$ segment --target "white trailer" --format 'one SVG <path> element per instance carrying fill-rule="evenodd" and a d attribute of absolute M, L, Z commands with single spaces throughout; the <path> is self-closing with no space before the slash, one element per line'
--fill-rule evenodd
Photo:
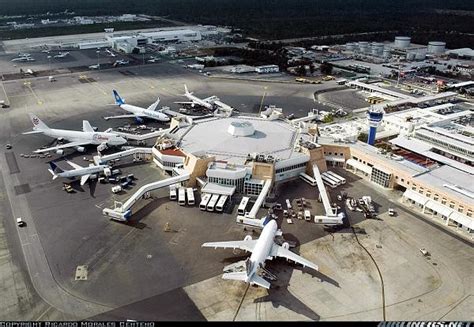
<path fill-rule="evenodd" d="M 186 191 L 187 197 L 187 201 L 188 205 L 193 205 L 195 204 L 195 200 L 193 188 L 187 188 Z"/>
<path fill-rule="evenodd" d="M 213 212 L 215 209 L 215 207 L 219 199 L 220 195 L 216 194 L 213 194 L 207 205 L 207 211 Z"/>
<path fill-rule="evenodd" d="M 205 211 L 207 210 L 207 205 L 209 201 L 211 198 L 211 194 L 204 193 L 201 197 L 201 201 L 199 206 L 200 210 Z"/>
<path fill-rule="evenodd" d="M 228 198 L 228 196 L 226 195 L 222 195 L 219 199 L 215 207 L 216 211 L 221 212 L 223 211 L 225 204 Z"/>
<path fill-rule="evenodd" d="M 184 206 L 186 203 L 186 193 L 185 188 L 181 187 L 178 190 L 178 204 Z"/>
<path fill-rule="evenodd" d="M 243 216 L 245 213 L 247 205 L 249 201 L 249 197 L 243 197 L 239 205 L 238 210 L 238 214 Z"/>

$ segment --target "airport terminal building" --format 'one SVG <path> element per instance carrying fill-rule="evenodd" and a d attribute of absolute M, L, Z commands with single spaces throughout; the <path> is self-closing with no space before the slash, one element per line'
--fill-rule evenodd
<path fill-rule="evenodd" d="M 187 119 L 173 119 L 171 126 L 171 132 L 158 139 L 152 151 L 154 162 L 163 169 L 173 173 L 173 168 L 184 168 L 191 174 L 190 185 L 210 183 L 234 187 L 237 192 L 251 196 L 258 196 L 266 180 L 271 180 L 273 184 L 296 178 L 302 173 L 309 171 L 313 163 L 317 164 L 321 171 L 326 171 L 326 164 L 323 155 L 322 147 L 312 141 L 313 135 L 306 133 L 286 121 L 247 116 L 217 117 L 193 120 Z"/>

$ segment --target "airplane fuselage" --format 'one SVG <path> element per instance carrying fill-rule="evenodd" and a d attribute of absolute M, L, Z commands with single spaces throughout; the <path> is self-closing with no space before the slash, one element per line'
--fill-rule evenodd
<path fill-rule="evenodd" d="M 142 115 L 146 116 L 148 118 L 160 121 L 166 122 L 170 120 L 170 118 L 165 114 L 152 110 L 146 109 L 132 105 L 127 104 L 123 104 L 119 106 L 124 110 L 139 116 Z"/>
<path fill-rule="evenodd" d="M 275 236 L 277 229 L 277 224 L 275 220 L 272 220 L 267 223 L 263 229 L 261 234 L 250 257 L 250 262 L 252 266 L 251 271 L 247 275 L 246 282 L 250 282 L 254 274 L 256 274 L 257 270 L 260 265 L 264 266 L 266 260 L 270 258 L 271 251 L 273 246 Z"/>
<path fill-rule="evenodd" d="M 86 167 L 83 168 L 66 171 L 57 174 L 57 176 L 65 178 L 70 178 L 77 177 L 85 175 L 99 173 L 105 171 L 103 170 L 107 168 L 110 166 L 104 165 L 100 165 L 96 166 Z"/>
<path fill-rule="evenodd" d="M 186 93 L 185 96 L 192 102 L 199 105 L 209 109 L 213 109 L 213 104 L 207 102 L 197 97 L 190 93 Z"/>
<path fill-rule="evenodd" d="M 85 141 L 89 142 L 93 145 L 97 145 L 105 143 L 109 145 L 123 145 L 126 141 L 122 138 L 117 135 L 111 133 L 101 132 L 89 132 L 75 131 L 59 129 L 49 129 L 42 131 L 44 134 L 53 138 L 62 138 L 72 142 Z"/>

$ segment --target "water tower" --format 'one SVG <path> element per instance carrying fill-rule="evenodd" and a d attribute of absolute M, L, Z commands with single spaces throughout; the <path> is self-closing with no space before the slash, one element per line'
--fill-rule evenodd
<path fill-rule="evenodd" d="M 380 124 L 383 118 L 384 111 L 382 107 L 378 106 L 371 106 L 367 112 L 367 117 L 369 125 L 368 141 L 367 142 L 369 145 L 373 145 L 375 141 L 376 134 L 377 128 Z"/>

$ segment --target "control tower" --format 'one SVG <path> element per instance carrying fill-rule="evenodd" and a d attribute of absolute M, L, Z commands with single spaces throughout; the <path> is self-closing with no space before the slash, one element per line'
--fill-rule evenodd
<path fill-rule="evenodd" d="M 376 132 L 379 125 L 383 118 L 384 111 L 382 107 L 378 106 L 371 106 L 367 112 L 367 117 L 369 125 L 368 141 L 366 142 L 370 145 L 373 145 L 375 141 Z"/>

